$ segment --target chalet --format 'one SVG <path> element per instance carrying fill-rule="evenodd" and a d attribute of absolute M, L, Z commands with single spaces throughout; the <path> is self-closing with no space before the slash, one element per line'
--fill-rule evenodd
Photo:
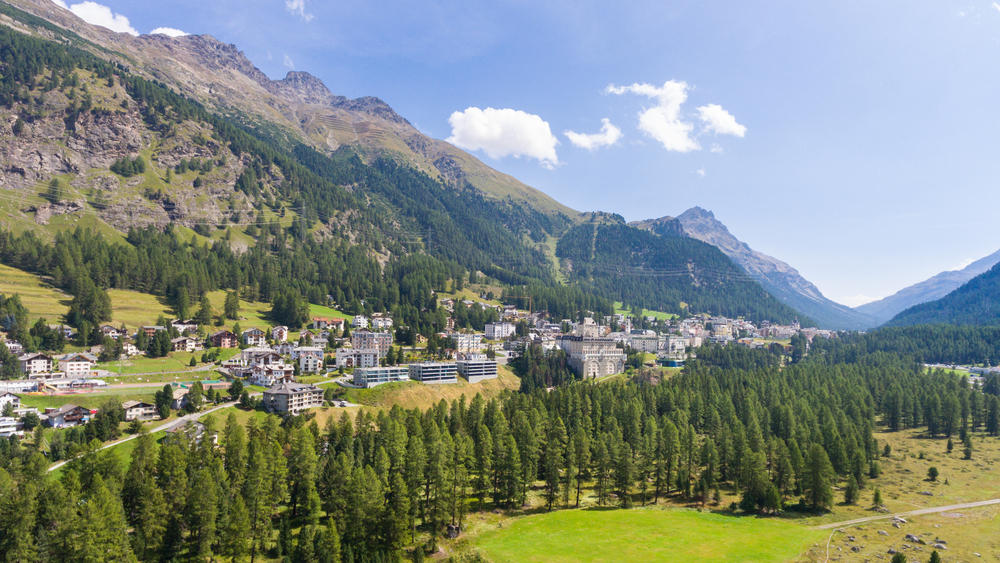
<path fill-rule="evenodd" d="M 289 332 L 288 326 L 280 325 L 272 328 L 271 333 L 272 340 L 276 342 L 286 342 L 288 338 Z"/>
<path fill-rule="evenodd" d="M 48 426 L 56 428 L 70 427 L 85 423 L 91 419 L 92 411 L 83 407 L 67 404 L 57 408 L 47 408 L 44 413 L 44 421 Z"/>
<path fill-rule="evenodd" d="M 321 330 L 328 328 L 331 320 L 327 318 L 323 317 L 314 317 L 310 326 L 312 329 Z"/>
<path fill-rule="evenodd" d="M 319 347 L 299 347 L 292 353 L 292 359 L 298 361 L 299 369 L 300 373 L 317 373 L 323 369 L 324 349 Z"/>
<path fill-rule="evenodd" d="M 16 395 L 12 393 L 6 392 L 0 395 L 0 412 L 7 409 L 7 405 L 11 405 L 11 408 L 15 409 L 19 409 L 21 405 L 20 398 Z"/>
<path fill-rule="evenodd" d="M 367 317 L 363 315 L 355 315 L 352 320 L 352 327 L 355 328 L 364 329 L 369 327 L 369 321 Z"/>
<path fill-rule="evenodd" d="M 370 325 L 373 330 L 387 330 L 393 328 L 393 322 L 392 318 L 384 316 L 378 317 L 372 317 Z"/>
<path fill-rule="evenodd" d="M 123 403 L 122 407 L 125 413 L 125 421 L 141 420 L 140 421 L 159 418 L 159 413 L 155 404 L 132 400 Z"/>
<path fill-rule="evenodd" d="M 309 333 L 308 339 L 311 345 L 311 346 L 325 348 L 329 344 L 330 334 L 332 334 L 328 331 L 322 331 L 318 333 Z"/>
<path fill-rule="evenodd" d="M 30 378 L 43 377 L 50 375 L 53 369 L 53 361 L 51 357 L 42 353 L 31 353 L 20 356 L 18 359 L 21 371 Z"/>
<path fill-rule="evenodd" d="M 175 329 L 179 334 L 195 333 L 198 329 L 198 323 L 190 320 L 186 321 L 179 320 L 175 320 L 171 322 L 171 327 Z"/>
<path fill-rule="evenodd" d="M 122 354 L 126 357 L 130 357 L 135 356 L 140 354 L 142 352 L 135 345 L 132 341 L 124 341 L 122 348 Z"/>
<path fill-rule="evenodd" d="M 79 378 L 89 376 L 93 370 L 96 364 L 97 358 L 91 354 L 85 353 L 75 353 L 64 356 L 59 362 L 62 370 L 67 378 Z"/>
<path fill-rule="evenodd" d="M 177 387 L 173 389 L 171 404 L 171 408 L 176 410 L 183 409 L 188 403 L 188 395 L 189 389 L 181 387 Z"/>
<path fill-rule="evenodd" d="M 296 415 L 305 410 L 323 405 L 323 391 L 316 386 L 297 383 L 283 382 L 272 386 L 263 393 L 263 406 L 269 412 Z"/>
<path fill-rule="evenodd" d="M 294 369 L 291 365 L 283 364 L 273 364 L 264 366 L 255 366 L 251 368 L 248 380 L 249 383 L 265 387 L 269 387 L 281 382 L 292 382 L 294 374 Z"/>
<path fill-rule="evenodd" d="M 172 438 L 182 438 L 200 445 L 205 436 L 206 428 L 203 423 L 195 421 L 181 421 L 164 431 Z M 209 437 L 213 443 L 218 443 L 218 433 L 216 432 Z"/>
<path fill-rule="evenodd" d="M 123 332 L 117 328 L 111 325 L 102 325 L 99 330 L 102 336 L 111 338 L 117 340 L 123 336 Z"/>
<path fill-rule="evenodd" d="M 22 344 L 17 341 L 11 340 L 5 340 L 4 344 L 8 350 L 12 355 L 18 355 L 22 354 L 24 349 Z"/>
<path fill-rule="evenodd" d="M 202 350 L 203 346 L 202 342 L 198 339 L 186 336 L 181 336 L 171 340 L 172 350 L 175 351 L 192 352 Z"/>
<path fill-rule="evenodd" d="M 0 416 L 0 437 L 10 437 L 18 434 L 22 426 L 18 418 L 14 417 L 4 417 Z"/>
<path fill-rule="evenodd" d="M 212 347 L 223 348 L 234 348 L 238 346 L 238 337 L 232 332 L 227 330 L 224 330 L 213 333 L 209 338 Z"/>
<path fill-rule="evenodd" d="M 142 326 L 140 330 L 145 333 L 146 338 L 152 338 L 156 332 L 163 331 L 167 330 L 166 327 L 157 325 L 150 325 L 146 326 Z"/>
<path fill-rule="evenodd" d="M 267 345 L 266 333 L 262 330 L 258 328 L 252 328 L 244 331 L 241 336 L 244 344 L 251 347 L 261 347 Z"/>

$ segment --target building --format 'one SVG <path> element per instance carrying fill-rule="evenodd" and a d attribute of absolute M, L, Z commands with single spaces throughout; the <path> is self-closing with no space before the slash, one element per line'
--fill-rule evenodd
<path fill-rule="evenodd" d="M 374 316 L 370 322 L 371 328 L 374 330 L 390 330 L 393 326 L 393 322 L 392 318 L 385 316 Z"/>
<path fill-rule="evenodd" d="M 626 340 L 631 348 L 637 351 L 656 354 L 659 349 L 660 338 L 655 333 L 651 334 L 644 333 L 634 334 L 634 333 L 626 336 Z"/>
<path fill-rule="evenodd" d="M 369 321 L 367 317 L 363 315 L 355 315 L 352 320 L 352 327 L 359 329 L 365 329 L 369 327 Z"/>
<path fill-rule="evenodd" d="M 22 379 L 20 380 L 0 380 L 0 393 L 22 393 L 26 392 L 37 391 L 39 387 L 39 382 L 34 380 Z"/>
<path fill-rule="evenodd" d="M 447 362 L 423 362 L 409 364 L 409 379 L 416 380 L 428 384 L 451 383 L 457 383 L 457 369 L 455 363 Z"/>
<path fill-rule="evenodd" d="M 464 333 L 452 333 L 447 335 L 455 344 L 455 351 L 460 354 L 466 354 L 479 352 L 482 348 L 482 334 Z"/>
<path fill-rule="evenodd" d="M 173 389 L 171 404 L 171 408 L 177 410 L 183 409 L 188 403 L 188 396 L 189 389 L 181 387 L 177 387 Z"/>
<path fill-rule="evenodd" d="M 352 333 L 352 346 L 356 349 L 373 349 L 377 350 L 379 359 L 384 358 L 387 354 L 393 343 L 393 336 L 391 332 L 373 332 L 365 330 L 360 330 Z"/>
<path fill-rule="evenodd" d="M 163 326 L 155 325 L 150 325 L 146 326 L 142 326 L 140 330 L 144 332 L 146 337 L 150 339 L 154 336 L 156 332 L 163 331 L 167 329 Z"/>
<path fill-rule="evenodd" d="M 51 357 L 42 353 L 30 353 L 20 356 L 18 359 L 21 371 L 30 378 L 37 377 L 44 377 L 50 375 L 53 370 L 53 361 Z"/>
<path fill-rule="evenodd" d="M 175 329 L 179 334 L 183 334 L 196 333 L 198 329 L 198 323 L 193 321 L 175 320 L 171 322 L 171 327 Z"/>
<path fill-rule="evenodd" d="M 0 437 L 9 437 L 18 434 L 21 426 L 18 418 L 14 417 L 6 417 L 0 416 Z"/>
<path fill-rule="evenodd" d="M 96 357 L 86 353 L 75 353 L 64 356 L 60 361 L 61 371 L 65 372 L 65 377 L 70 378 L 86 377 L 90 375 L 96 364 Z"/>
<path fill-rule="evenodd" d="M 299 369 L 299 373 L 317 373 L 321 371 L 323 367 L 324 353 L 324 349 L 319 347 L 298 347 L 292 354 L 292 359 L 298 361 Z"/>
<path fill-rule="evenodd" d="M 263 392 L 263 406 L 269 412 L 284 414 L 296 415 L 305 410 L 323 405 L 323 391 L 316 386 L 297 383 L 284 382 L 276 384 Z"/>
<path fill-rule="evenodd" d="M 288 338 L 289 332 L 288 326 L 280 325 L 272 328 L 271 333 L 272 339 L 276 342 L 286 342 Z"/>
<path fill-rule="evenodd" d="M 368 388 L 385 383 L 403 381 L 409 381 L 409 369 L 405 366 L 395 366 L 391 367 L 382 367 L 356 368 L 354 372 L 354 385 Z"/>
<path fill-rule="evenodd" d="M 339 368 L 358 368 L 377 367 L 379 363 L 378 351 L 373 349 L 340 348 L 336 350 L 336 366 Z"/>
<path fill-rule="evenodd" d="M 10 404 L 12 409 L 19 409 L 21 405 L 20 398 L 16 395 L 12 393 L 7 392 L 0 394 L 0 413 L 7 409 L 7 406 Z"/>
<path fill-rule="evenodd" d="M 141 352 L 132 341 L 124 341 L 122 348 L 122 355 L 126 357 L 130 357 L 141 354 Z"/>
<path fill-rule="evenodd" d="M 4 344 L 8 350 L 12 355 L 21 355 L 24 349 L 22 344 L 17 341 L 11 340 L 5 340 Z"/>
<path fill-rule="evenodd" d="M 141 420 L 150 420 L 159 418 L 159 413 L 155 404 L 132 400 L 122 403 L 122 407 L 125 413 L 125 421 Z"/>
<path fill-rule="evenodd" d="M 602 377 L 623 372 L 626 358 L 625 354 L 617 348 L 613 339 L 607 338 L 571 335 L 561 337 L 559 341 L 561 348 L 566 352 L 569 367 L 584 379 Z"/>
<path fill-rule="evenodd" d="M 263 330 L 256 328 L 250 328 L 242 332 L 242 339 L 245 345 L 252 347 L 262 347 L 267 345 L 266 333 Z"/>
<path fill-rule="evenodd" d="M 44 422 L 49 426 L 57 428 L 70 427 L 85 423 L 89 420 L 92 413 L 89 409 L 71 404 L 67 404 L 57 408 L 47 408 L 44 413 Z"/>
<path fill-rule="evenodd" d="M 204 345 L 197 339 L 186 336 L 181 336 L 171 340 L 172 349 L 173 351 L 192 352 L 202 350 Z"/>
<path fill-rule="evenodd" d="M 493 379 L 497 377 L 497 362 L 494 360 L 475 358 L 477 359 L 466 359 L 457 361 L 457 372 L 471 383 L 476 383 L 488 379 Z"/>
<path fill-rule="evenodd" d="M 485 326 L 485 335 L 488 340 L 500 340 L 509 338 L 516 333 L 516 327 L 513 323 L 507 322 L 496 322 L 494 323 L 487 323 Z"/>
<path fill-rule="evenodd" d="M 102 336 L 108 337 L 117 340 L 126 333 L 111 325 L 102 325 L 99 330 Z"/>
<path fill-rule="evenodd" d="M 212 347 L 223 348 L 234 348 L 238 346 L 238 337 L 232 332 L 227 330 L 224 330 L 213 333 L 209 338 Z"/>

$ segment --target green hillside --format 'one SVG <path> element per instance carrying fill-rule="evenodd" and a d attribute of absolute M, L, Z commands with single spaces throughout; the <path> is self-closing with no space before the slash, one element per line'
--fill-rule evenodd
<path fill-rule="evenodd" d="M 950 324 L 987 326 L 1000 324 L 1000 265 L 995 265 L 991 269 L 967 282 L 947 295 L 937 300 L 916 305 L 903 311 L 887 322 L 885 326 L 900 326 L 945 323 Z"/>

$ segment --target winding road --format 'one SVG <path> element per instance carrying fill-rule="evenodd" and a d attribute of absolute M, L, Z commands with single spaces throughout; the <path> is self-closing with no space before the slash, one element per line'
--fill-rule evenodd
<path fill-rule="evenodd" d="M 867 517 L 837 522 L 816 526 L 816 529 L 831 529 L 898 517 L 914 516 L 980 507 L 1000 504 L 1000 498 L 994 499 L 926 508 L 917 509 L 903 512 L 881 514 L 876 516 Z"/>
<path fill-rule="evenodd" d="M 150 430 L 150 434 L 166 430 L 180 424 L 184 424 L 190 421 L 194 421 L 201 417 L 222 409 L 237 405 L 235 401 L 220 404 L 210 409 L 203 411 L 186 415 L 164 423 Z M 135 439 L 140 435 L 134 434 L 122 439 L 102 445 L 98 450 L 102 450 L 110 448 Z M 48 473 L 61 467 L 71 460 L 67 459 L 53 464 L 47 469 Z"/>

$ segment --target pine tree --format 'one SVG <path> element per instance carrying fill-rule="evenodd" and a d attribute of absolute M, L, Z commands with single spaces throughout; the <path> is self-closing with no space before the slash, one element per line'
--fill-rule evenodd
<path fill-rule="evenodd" d="M 832 480 L 834 476 L 834 471 L 826 452 L 820 444 L 814 444 L 809 448 L 805 471 L 802 481 L 802 485 L 808 505 L 814 510 L 826 510 L 832 503 Z"/>

